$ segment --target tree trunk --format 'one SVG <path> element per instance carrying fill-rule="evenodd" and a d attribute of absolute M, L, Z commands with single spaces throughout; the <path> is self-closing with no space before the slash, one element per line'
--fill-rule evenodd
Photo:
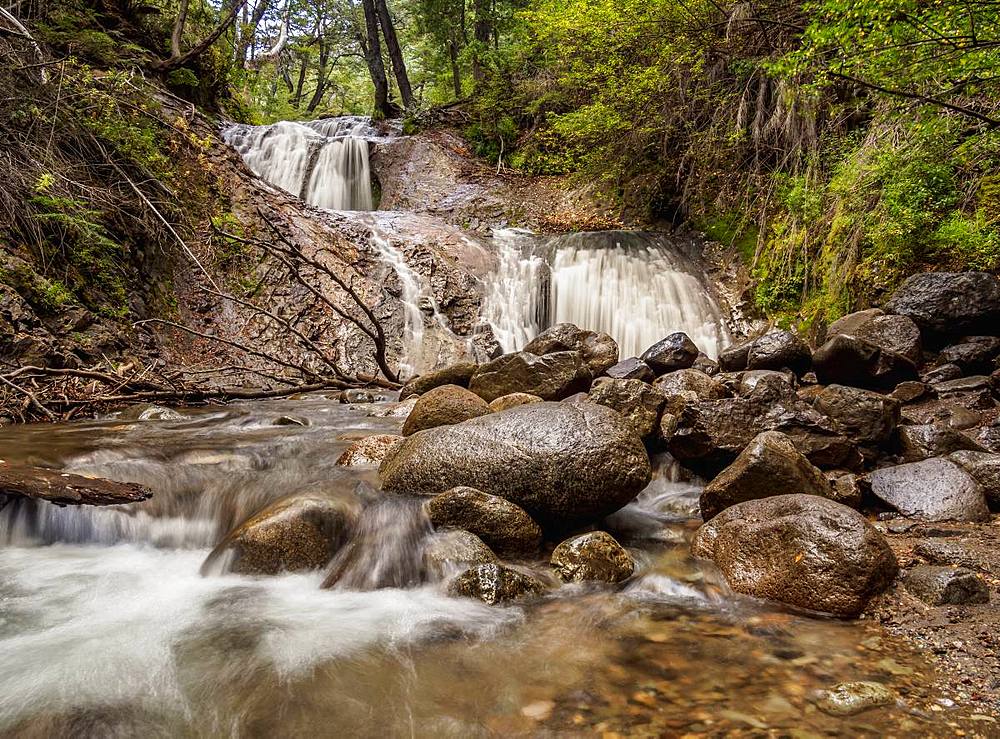
<path fill-rule="evenodd" d="M 458 50 L 456 41 L 453 39 L 449 41 L 448 48 L 451 66 L 453 87 L 456 98 L 461 98 L 462 92 L 460 67 L 458 61 Z"/>
<path fill-rule="evenodd" d="M 247 61 L 247 52 L 254 38 L 257 29 L 260 23 L 270 6 L 271 0 L 258 0 L 252 15 L 247 23 L 242 36 L 237 47 L 236 58 L 241 67 L 246 67 Z"/>
<path fill-rule="evenodd" d="M 203 53 L 225 33 L 235 20 L 237 15 L 247 0 L 235 0 L 230 10 L 212 32 L 186 53 L 179 55 L 172 55 L 169 59 L 153 64 L 154 68 L 161 72 L 168 72 L 181 67 L 199 56 Z M 186 11 L 186 2 L 184 2 L 185 9 Z M 177 24 L 174 25 L 176 32 Z"/>
<path fill-rule="evenodd" d="M 304 91 L 304 86 L 308 69 L 308 64 L 309 58 L 307 53 L 303 52 L 300 54 L 301 62 L 294 97 L 292 101 L 296 108 L 300 106 Z"/>
<path fill-rule="evenodd" d="M 178 57 L 182 55 L 181 44 L 189 7 L 189 0 L 181 0 L 178 16 L 175 21 L 171 38 L 171 53 L 172 57 Z"/>
<path fill-rule="evenodd" d="M 406 68 L 405 63 L 393 22 L 388 10 L 386 0 L 374 0 L 380 25 L 392 66 L 393 71 L 398 87 L 404 108 L 408 109 L 412 107 L 413 101 L 413 95 Z"/>
<path fill-rule="evenodd" d="M 475 19 L 474 24 L 475 53 L 473 55 L 473 77 L 478 82 L 482 80 L 484 76 L 481 55 L 489 48 L 492 32 L 492 20 L 490 11 L 489 0 L 474 0 Z"/>
<path fill-rule="evenodd" d="M 307 106 L 307 113 L 312 114 L 322 100 L 324 95 L 329 77 L 328 63 L 329 61 L 329 48 L 324 38 L 320 40 L 319 65 L 317 71 L 317 86 Z"/>
<path fill-rule="evenodd" d="M 390 103 L 388 95 L 388 83 L 382 58 L 377 16 L 375 8 L 375 0 L 362 0 L 366 27 L 367 43 L 363 45 L 366 60 L 374 88 L 376 117 L 391 118 L 396 114 L 396 108 Z"/>
<path fill-rule="evenodd" d="M 59 505 L 108 505 L 141 502 L 152 496 L 149 490 L 137 484 L 116 482 L 99 478 L 91 478 L 44 468 L 11 466 L 5 463 L 0 465 L 0 498 L 7 496 L 17 496 L 44 500 Z"/>

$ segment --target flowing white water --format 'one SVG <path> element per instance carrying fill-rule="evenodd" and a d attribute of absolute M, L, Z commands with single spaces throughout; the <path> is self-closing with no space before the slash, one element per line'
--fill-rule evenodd
<path fill-rule="evenodd" d="M 494 235 L 499 261 L 498 271 L 489 279 L 483 311 L 504 351 L 517 351 L 549 324 L 568 322 L 590 330 L 607 332 L 618 341 L 621 357 L 638 356 L 647 348 L 674 331 L 685 331 L 705 354 L 715 359 L 728 337 L 721 311 L 698 279 L 671 248 L 667 238 L 645 233 L 620 231 L 583 233 L 540 240 L 520 231 L 498 230 Z"/>
<path fill-rule="evenodd" d="M 266 181 L 281 188 L 315 206 L 335 210 L 373 210 L 368 141 L 372 133 L 368 119 L 359 117 L 341 117 L 301 123 L 285 121 L 266 126 L 234 125 L 223 131 L 223 138 L 240 153 L 249 168 Z"/>

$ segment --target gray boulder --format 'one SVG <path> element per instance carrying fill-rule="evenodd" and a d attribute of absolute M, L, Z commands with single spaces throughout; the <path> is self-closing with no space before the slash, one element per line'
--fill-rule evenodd
<path fill-rule="evenodd" d="M 439 426 L 453 424 L 491 413 L 488 403 L 471 391 L 456 385 L 443 385 L 432 389 L 419 397 L 403 425 L 402 434 L 408 436 L 422 430 Z"/>
<path fill-rule="evenodd" d="M 653 382 L 653 387 L 668 398 L 688 393 L 685 397 L 693 397 L 699 400 L 711 400 L 724 398 L 728 396 L 729 392 L 723 384 L 711 376 L 697 369 L 692 368 L 673 371 L 663 375 Z"/>
<path fill-rule="evenodd" d="M 730 464 L 759 431 L 758 424 L 761 408 L 744 398 L 726 398 L 717 400 L 687 402 L 676 415 L 665 413 L 661 422 L 661 434 L 666 441 L 670 452 L 678 461 L 702 475 L 713 476 Z M 663 428 L 670 421 L 671 428 Z"/>
<path fill-rule="evenodd" d="M 636 379 L 650 382 L 654 380 L 655 375 L 650 367 L 640 359 L 636 357 L 632 357 L 621 361 L 606 370 L 605 375 L 613 379 Z"/>
<path fill-rule="evenodd" d="M 961 467 L 976 480 L 982 490 L 988 505 L 993 510 L 1000 510 L 1000 454 L 978 451 L 962 450 L 948 454 L 948 459 Z"/>
<path fill-rule="evenodd" d="M 794 333 L 784 330 L 773 330 L 755 340 L 748 351 L 747 369 L 774 370 L 789 369 L 797 375 L 803 374 L 810 369 L 812 362 L 811 352 L 807 344 Z"/>
<path fill-rule="evenodd" d="M 901 382 L 917 378 L 916 365 L 904 356 L 881 348 L 874 343 L 853 335 L 839 334 L 829 339 L 812 354 L 813 365 L 818 381 L 822 384 L 839 384 L 877 390 L 891 390 Z"/>
<path fill-rule="evenodd" d="M 848 314 L 832 322 L 827 328 L 823 340 L 828 340 L 834 336 L 842 334 L 849 335 L 854 335 L 859 328 L 878 317 L 884 316 L 885 312 L 879 308 L 872 308 Z"/>
<path fill-rule="evenodd" d="M 620 582 L 631 576 L 634 570 L 634 562 L 630 554 L 608 533 L 601 531 L 594 531 L 563 541 L 553 551 L 550 562 L 560 578 L 565 582 L 600 581 L 610 583 Z"/>
<path fill-rule="evenodd" d="M 455 385 L 467 388 L 470 380 L 478 367 L 475 362 L 460 362 L 419 376 L 407 382 L 400 391 L 399 401 L 403 401 L 414 395 L 421 395 L 437 387 L 444 385 Z"/>
<path fill-rule="evenodd" d="M 448 591 L 452 596 L 475 598 L 492 605 L 543 593 L 546 588 L 545 584 L 536 578 L 505 566 L 494 563 L 476 565 L 458 576 L 449 584 Z"/>
<path fill-rule="evenodd" d="M 897 430 L 897 442 L 900 454 L 904 461 L 913 462 L 935 457 L 946 456 L 959 450 L 984 451 L 977 443 L 961 432 L 945 425 L 936 424 L 900 425 Z"/>
<path fill-rule="evenodd" d="M 912 275 L 903 282 L 885 307 L 887 312 L 908 316 L 918 325 L 925 336 L 933 341 L 966 335 L 988 335 L 996 331 L 1000 316 L 1000 284 L 995 276 L 984 272 L 932 272 Z"/>
<path fill-rule="evenodd" d="M 616 380 L 608 378 L 600 378 L 593 385 L 588 397 L 588 401 L 612 408 L 621 414 L 639 437 L 644 438 L 654 432 L 666 399 L 665 395 L 655 387 L 640 380 Z"/>
<path fill-rule="evenodd" d="M 895 557 L 882 535 L 859 513 L 838 503 L 814 495 L 781 495 L 746 502 L 730 507 L 701 527 L 693 540 L 692 551 L 695 556 L 713 560 L 733 589 L 744 594 L 845 617 L 857 617 L 871 597 L 883 591 L 894 579 L 898 569 Z"/>
<path fill-rule="evenodd" d="M 749 353 L 754 341 L 751 338 L 728 347 L 720 352 L 718 359 L 719 367 L 722 372 L 736 372 L 744 370 L 747 368 Z"/>
<path fill-rule="evenodd" d="M 431 496 L 460 485 L 468 486 L 506 499 L 524 508 L 534 519 L 545 526 L 566 526 L 593 521 L 624 506 L 644 488 L 652 475 L 645 447 L 628 424 L 618 413 L 606 407 L 587 402 L 577 404 L 544 402 L 525 405 L 458 424 L 422 431 L 406 439 L 379 470 L 385 491 Z"/>
<path fill-rule="evenodd" d="M 989 518 L 989 512 L 980 486 L 966 471 L 952 461 L 940 458 L 933 458 L 922 461 L 874 470 L 864 477 L 864 481 L 873 496 L 906 516 L 931 521 L 980 521 Z"/>
<path fill-rule="evenodd" d="M 920 364 L 922 359 L 922 341 L 919 328 L 913 320 L 905 316 L 897 315 L 876 316 L 857 327 L 853 335 L 878 347 L 882 352 L 901 356 L 916 366 Z"/>
<path fill-rule="evenodd" d="M 468 487 L 456 487 L 432 498 L 427 504 L 428 517 L 436 528 L 452 527 L 465 530 L 475 534 L 493 550 L 502 556 L 522 557 L 538 551 L 542 538 L 541 528 L 522 508 L 502 498 Z"/>
<path fill-rule="evenodd" d="M 547 400 L 559 400 L 590 388 L 592 374 L 578 351 L 562 351 L 539 356 L 526 352 L 507 354 L 479 367 L 470 380 L 469 389 L 489 403 L 502 396 L 517 392 L 532 394 Z"/>
<path fill-rule="evenodd" d="M 964 337 L 957 343 L 949 346 L 942 350 L 937 359 L 938 363 L 952 363 L 958 365 L 965 374 L 990 373 L 994 367 L 994 361 L 1000 353 L 1000 337 L 994 336 L 971 336 Z"/>
<path fill-rule="evenodd" d="M 647 349 L 640 357 L 653 371 L 656 375 L 660 375 L 677 370 L 691 368 L 699 354 L 698 348 L 685 332 L 674 332 Z"/>
<path fill-rule="evenodd" d="M 930 565 L 917 565 L 909 571 L 904 581 L 905 588 L 916 597 L 932 606 L 974 604 L 984 604 L 990 601 L 989 589 L 981 577 L 967 569 Z"/>
<path fill-rule="evenodd" d="M 788 438 L 779 432 L 769 431 L 757 435 L 729 467 L 724 470 L 704 488 L 699 500 L 702 518 L 708 521 L 725 509 L 738 503 L 779 494 L 797 493 L 831 497 L 831 487 L 822 472 L 814 466 L 799 452 Z"/>
<path fill-rule="evenodd" d="M 544 330 L 524 347 L 523 351 L 538 355 L 544 355 L 566 351 L 578 351 L 594 377 L 598 376 L 617 363 L 619 358 L 619 349 L 617 343 L 609 334 L 582 329 L 571 323 L 561 323 Z"/>

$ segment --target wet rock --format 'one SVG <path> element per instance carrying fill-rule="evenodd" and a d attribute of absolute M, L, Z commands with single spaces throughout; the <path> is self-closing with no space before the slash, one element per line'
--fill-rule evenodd
<path fill-rule="evenodd" d="M 916 379 L 916 368 L 913 362 L 903 356 L 890 351 L 884 351 L 874 344 L 856 336 L 840 334 L 832 337 L 814 352 L 812 359 L 818 381 L 822 384 L 838 384 L 877 390 L 890 390 L 903 381 Z"/>
<path fill-rule="evenodd" d="M 277 417 L 273 422 L 275 426 L 290 426 L 305 427 L 309 425 L 308 419 L 287 415 Z"/>
<path fill-rule="evenodd" d="M 717 374 L 719 370 L 718 362 L 712 359 L 703 353 L 700 353 L 692 366 L 693 369 L 703 372 L 711 376 Z"/>
<path fill-rule="evenodd" d="M 502 396 L 517 392 L 529 393 L 547 400 L 558 400 L 589 389 L 592 377 L 579 352 L 565 351 L 539 356 L 526 352 L 507 354 L 480 367 L 470 380 L 469 389 L 489 403 Z"/>
<path fill-rule="evenodd" d="M 781 330 L 771 331 L 756 339 L 749 349 L 747 365 L 747 369 L 766 369 L 775 370 L 788 369 L 799 375 L 808 371 L 812 363 L 812 357 L 808 345 L 792 332 Z"/>
<path fill-rule="evenodd" d="M 498 412 L 521 405 L 538 402 L 543 402 L 543 399 L 535 395 L 517 392 L 502 396 L 495 399 L 489 403 L 489 408 L 491 412 Z"/>
<path fill-rule="evenodd" d="M 601 531 L 594 531 L 563 541 L 553 551 L 550 562 L 560 578 L 565 582 L 597 581 L 611 583 L 621 582 L 631 576 L 634 570 L 634 562 L 630 554 L 608 533 Z"/>
<path fill-rule="evenodd" d="M 415 396 L 412 396 L 404 401 L 382 405 L 381 404 L 369 410 L 366 415 L 370 417 L 397 418 L 407 418 L 419 398 Z"/>
<path fill-rule="evenodd" d="M 880 683 L 867 681 L 842 683 L 829 690 L 819 691 L 817 697 L 816 704 L 819 709 L 828 714 L 841 717 L 854 715 L 872 708 L 893 704 L 896 699 L 895 694 L 888 688 Z"/>
<path fill-rule="evenodd" d="M 475 598 L 492 605 L 542 593 L 547 588 L 540 580 L 499 564 L 491 563 L 478 565 L 463 572 L 449 584 L 448 591 L 452 596 Z"/>
<path fill-rule="evenodd" d="M 912 275 L 903 282 L 885 307 L 887 312 L 908 316 L 918 325 L 925 336 L 935 340 L 972 334 L 976 335 L 994 332 L 1000 320 L 1000 284 L 994 276 L 983 272 L 933 272 Z"/>
<path fill-rule="evenodd" d="M 561 323 L 544 330 L 524 347 L 523 351 L 542 356 L 558 352 L 571 351 L 578 351 L 592 374 L 595 378 L 619 362 L 619 348 L 614 339 L 606 333 L 582 329 L 571 323 Z"/>
<path fill-rule="evenodd" d="M 948 459 L 961 467 L 976 480 L 982 491 L 989 507 L 993 510 L 1000 510 L 1000 454 L 978 451 L 962 450 L 948 454 Z"/>
<path fill-rule="evenodd" d="M 873 319 L 879 317 L 884 316 L 885 312 L 879 308 L 872 308 L 855 312 L 844 316 L 836 320 L 829 325 L 823 337 L 824 341 L 828 340 L 834 336 L 842 334 L 849 335 L 855 335 L 856 331 L 862 326 L 868 323 Z"/>
<path fill-rule="evenodd" d="M 400 391 L 399 399 L 403 401 L 415 395 L 421 395 L 437 387 L 445 385 L 455 385 L 467 388 L 470 380 L 479 365 L 473 362 L 460 362 L 419 376 L 406 383 Z"/>
<path fill-rule="evenodd" d="M 862 516 L 850 508 L 818 496 L 793 494 L 776 496 L 740 503 L 725 510 L 698 530 L 692 544 L 692 551 L 695 556 L 714 560 L 733 590 L 749 595 L 778 601 L 799 607 L 849 617 L 859 614 L 869 599 L 884 590 L 893 580 L 898 568 L 894 555 L 882 535 Z"/>
<path fill-rule="evenodd" d="M 981 577 L 967 569 L 930 565 L 917 565 L 909 571 L 904 581 L 905 588 L 916 597 L 932 606 L 974 604 L 984 604 L 989 602 L 989 590 Z"/>
<path fill-rule="evenodd" d="M 956 364 L 948 363 L 939 365 L 925 372 L 921 376 L 921 381 L 929 385 L 934 386 L 940 383 L 958 379 L 962 377 L 962 369 Z"/>
<path fill-rule="evenodd" d="M 364 389 L 348 389 L 341 392 L 338 397 L 340 403 L 345 404 L 359 404 L 372 403 L 375 399 L 372 392 Z"/>
<path fill-rule="evenodd" d="M 703 475 L 713 476 L 730 464 L 758 432 L 759 407 L 744 398 L 727 398 L 717 400 L 689 402 L 676 415 L 664 413 L 661 423 L 661 434 L 668 444 L 670 452 L 678 461 Z M 665 423 L 673 428 L 664 428 Z"/>
<path fill-rule="evenodd" d="M 984 451 L 978 444 L 961 432 L 946 426 L 935 424 L 898 426 L 897 438 L 900 454 L 904 461 L 913 462 L 935 457 L 942 457 L 961 450 Z"/>
<path fill-rule="evenodd" d="M 795 400 L 776 403 L 756 420 L 758 430 L 780 431 L 791 439 L 796 448 L 818 467 L 857 469 L 863 460 L 857 447 L 851 439 L 838 432 L 832 420 L 805 402 Z"/>
<path fill-rule="evenodd" d="M 650 367 L 644 362 L 638 358 L 633 357 L 621 361 L 606 370 L 605 375 L 613 379 L 636 379 L 650 382 L 654 380 L 655 375 Z"/>
<path fill-rule="evenodd" d="M 692 398 L 698 400 L 709 400 L 725 398 L 730 394 L 725 386 L 714 378 L 699 370 L 692 368 L 679 370 L 662 375 L 653 382 L 653 387 L 668 398 L 674 397 L 686 393 L 691 393 L 685 398 Z"/>
<path fill-rule="evenodd" d="M 935 393 L 941 398 L 949 398 L 960 397 L 980 393 L 984 394 L 990 407 L 992 407 L 990 396 L 992 385 L 990 377 L 982 375 L 975 375 L 938 382 L 934 385 Z"/>
<path fill-rule="evenodd" d="M 424 563 L 427 570 L 440 578 L 457 569 L 465 569 L 482 564 L 498 563 L 497 555 L 475 534 L 461 529 L 454 529 L 437 532 L 429 537 L 423 553 Z"/>
<path fill-rule="evenodd" d="M 979 426 L 982 421 L 982 414 L 978 412 L 959 406 L 945 409 L 947 416 L 947 422 L 950 428 L 957 430 L 967 430 Z"/>
<path fill-rule="evenodd" d="M 132 420 L 145 421 L 149 420 L 162 421 L 171 421 L 183 419 L 183 416 L 176 410 L 162 406 L 150 404 L 139 404 L 127 408 L 119 413 L 117 418 L 123 420 Z"/>
<path fill-rule="evenodd" d="M 477 535 L 494 551 L 503 556 L 527 556 L 537 551 L 542 541 L 542 529 L 522 508 L 500 497 L 489 495 L 470 487 L 456 487 L 432 498 L 427 505 L 428 516 L 435 528 L 452 527 L 466 530 Z"/>
<path fill-rule="evenodd" d="M 378 467 L 390 452 L 395 445 L 402 441 L 402 436 L 386 434 L 368 436 L 351 444 L 341 455 L 336 462 L 336 466 L 351 467 Z"/>
<path fill-rule="evenodd" d="M 699 500 L 702 518 L 708 521 L 725 509 L 740 502 L 787 493 L 799 493 L 830 497 L 830 486 L 821 471 L 814 466 L 797 450 L 788 437 L 778 432 L 768 431 L 757 435 L 729 467 L 724 470 L 704 488 Z"/>
<path fill-rule="evenodd" d="M 980 521 L 988 518 L 989 512 L 980 486 L 968 473 L 952 461 L 939 458 L 933 458 L 922 461 L 874 470 L 864 477 L 864 482 L 875 497 L 906 516 L 932 521 Z"/>
<path fill-rule="evenodd" d="M 273 575 L 284 571 L 293 572 L 318 569 L 327 565 L 349 536 L 356 522 L 359 510 L 355 502 L 319 493 L 300 493 L 275 501 L 240 524 L 227 534 L 209 555 L 202 567 L 203 574 L 222 571 L 248 575 Z"/>
<path fill-rule="evenodd" d="M 739 395 L 767 405 L 782 400 L 792 399 L 796 393 L 794 385 L 795 377 L 789 373 L 772 370 L 749 370 L 741 374 L 738 391 Z"/>
<path fill-rule="evenodd" d="M 823 473 L 831 487 L 831 492 L 829 497 L 839 503 L 855 509 L 861 508 L 863 496 L 859 478 L 856 474 L 842 470 L 833 470 Z"/>
<path fill-rule="evenodd" d="M 856 328 L 853 335 L 878 347 L 882 352 L 901 356 L 916 366 L 922 361 L 922 341 L 919 327 L 909 317 L 898 315 L 884 315 L 875 317 Z"/>
<path fill-rule="evenodd" d="M 441 385 L 418 397 L 403 426 L 402 432 L 404 436 L 409 436 L 419 431 L 444 425 L 450 425 L 491 413 L 488 403 L 471 391 L 455 385 Z"/>
<path fill-rule="evenodd" d="M 889 396 L 904 404 L 912 402 L 920 399 L 928 395 L 930 391 L 929 386 L 922 382 L 916 381 L 905 381 L 898 384 Z"/>
<path fill-rule="evenodd" d="M 837 431 L 863 446 L 882 446 L 890 441 L 900 418 L 900 404 L 892 398 L 875 392 L 839 385 L 829 385 L 816 396 L 813 402 L 814 408 L 831 419 Z"/>
<path fill-rule="evenodd" d="M 641 360 L 645 362 L 653 371 L 656 375 L 660 375 L 682 369 L 690 368 L 699 354 L 698 348 L 685 332 L 674 332 L 647 349 L 641 356 Z"/>
<path fill-rule="evenodd" d="M 992 372 L 993 362 L 1000 353 L 1000 337 L 994 336 L 972 336 L 963 338 L 959 343 L 951 345 L 942 350 L 938 358 L 938 363 L 952 363 L 960 367 L 964 374 L 975 374 Z"/>
<path fill-rule="evenodd" d="M 431 496 L 463 484 L 517 503 L 542 525 L 561 527 L 595 520 L 622 507 L 647 485 L 651 475 L 649 460 L 641 441 L 618 413 L 603 406 L 587 402 L 577 404 L 544 402 L 524 405 L 455 425 L 426 430 L 407 438 L 396 453 L 381 466 L 380 473 L 385 491 Z"/>
<path fill-rule="evenodd" d="M 609 407 L 621 414 L 639 438 L 651 435 L 656 429 L 660 414 L 667 397 L 655 387 L 640 380 L 616 380 L 603 377 L 594 383 L 588 397 L 589 401 Z"/>
<path fill-rule="evenodd" d="M 746 369 L 750 350 L 754 340 L 746 340 L 733 345 L 720 352 L 718 360 L 720 370 L 723 372 L 737 372 Z"/>
<path fill-rule="evenodd" d="M 976 569 L 988 573 L 994 571 L 994 551 L 991 546 L 987 548 L 985 557 L 982 547 L 978 549 L 961 542 L 931 540 L 918 541 L 914 547 L 914 554 L 932 564 L 949 565 Z"/>

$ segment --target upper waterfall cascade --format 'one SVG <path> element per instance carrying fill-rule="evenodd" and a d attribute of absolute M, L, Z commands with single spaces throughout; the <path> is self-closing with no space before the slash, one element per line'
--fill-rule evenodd
<path fill-rule="evenodd" d="M 488 286 L 485 313 L 504 351 L 518 351 L 545 326 L 566 321 L 590 330 L 607 332 L 619 343 L 621 357 L 636 356 L 671 332 L 684 331 L 707 356 L 715 359 L 729 337 L 721 311 L 706 288 L 664 236 L 642 232 L 615 231 L 580 233 L 540 240 L 518 232 L 502 230 L 495 233 L 500 268 Z"/>
<path fill-rule="evenodd" d="M 369 119 L 362 117 L 339 117 L 301 123 L 285 121 L 266 126 L 233 125 L 223 132 L 224 139 L 240 153 L 249 168 L 260 177 L 315 206 L 335 210 L 373 210 L 368 140 L 374 135 Z"/>

